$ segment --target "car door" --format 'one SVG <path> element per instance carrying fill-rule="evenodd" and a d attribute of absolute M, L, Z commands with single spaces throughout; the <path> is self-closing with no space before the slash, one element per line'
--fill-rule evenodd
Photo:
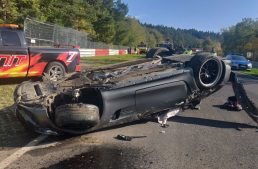
<path fill-rule="evenodd" d="M 23 44 L 21 42 L 21 35 L 19 35 L 19 33 L 14 30 L 9 29 L 11 30 L 5 29 L 7 30 L 0 30 L 0 78 L 17 77 L 25 77 L 27 74 L 27 72 L 29 64 L 29 59 L 27 47 Z"/>
<path fill-rule="evenodd" d="M 182 81 L 175 81 L 177 82 L 173 82 L 157 85 L 149 86 L 149 87 L 138 90 L 135 93 L 135 99 L 136 111 L 139 113 L 150 112 L 148 113 L 156 112 L 173 107 L 178 103 L 184 101 L 187 96 L 187 85 Z"/>

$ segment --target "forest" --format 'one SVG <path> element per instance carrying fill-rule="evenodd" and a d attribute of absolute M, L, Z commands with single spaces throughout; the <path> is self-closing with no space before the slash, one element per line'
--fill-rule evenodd
<path fill-rule="evenodd" d="M 224 28 L 220 33 L 202 31 L 191 29 L 182 29 L 159 25 L 154 25 L 147 23 L 141 23 L 140 21 L 133 17 L 128 16 L 128 5 L 119 0 L 0 0 L 0 23 L 15 23 L 22 26 L 24 19 L 28 16 L 44 22 L 52 23 L 82 31 L 87 32 L 92 40 L 109 44 L 129 46 L 136 46 L 142 42 L 146 44 L 150 47 L 154 47 L 158 43 L 168 40 L 176 46 L 187 48 L 202 48 L 206 51 L 210 51 L 214 47 L 219 54 L 236 53 L 245 53 L 249 51 L 257 54 L 258 46 L 258 21 L 256 20 L 246 18 L 239 23 L 228 28 Z"/>
<path fill-rule="evenodd" d="M 244 18 L 243 20 L 235 25 L 223 30 L 221 34 L 222 40 L 222 46 L 225 54 L 229 53 L 233 53 L 246 55 L 247 52 L 251 52 L 253 55 L 253 59 L 254 59 L 258 60 L 258 20 L 256 20 L 249 18 Z"/>

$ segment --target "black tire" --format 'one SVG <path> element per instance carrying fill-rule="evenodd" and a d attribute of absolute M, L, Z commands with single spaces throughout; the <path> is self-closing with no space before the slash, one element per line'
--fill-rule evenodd
<path fill-rule="evenodd" d="M 59 62 L 57 62 L 53 61 L 55 62 L 50 62 L 46 68 L 44 72 L 45 73 L 49 75 L 50 76 L 50 80 L 55 81 L 59 80 L 60 79 L 65 76 L 66 72 L 66 70 L 63 64 Z"/>
<path fill-rule="evenodd" d="M 156 47 L 158 48 L 152 48 L 147 52 L 146 57 L 147 58 L 153 58 L 157 56 L 162 56 L 160 57 L 168 56 L 169 50 L 166 48 Z"/>
<path fill-rule="evenodd" d="M 208 89 L 213 87 L 219 83 L 220 82 L 223 71 L 222 61 L 217 57 L 211 55 L 207 53 L 200 53 L 198 54 L 197 54 L 190 60 L 189 65 L 193 70 L 194 76 L 197 86 L 201 89 Z"/>
<path fill-rule="evenodd" d="M 81 130 L 90 128 L 98 124 L 100 119 L 99 116 L 99 110 L 97 106 L 90 104 L 84 104 L 81 103 L 77 104 L 67 104 L 59 106 L 55 109 L 55 122 L 58 127 L 60 127 L 72 129 L 76 129 Z"/>

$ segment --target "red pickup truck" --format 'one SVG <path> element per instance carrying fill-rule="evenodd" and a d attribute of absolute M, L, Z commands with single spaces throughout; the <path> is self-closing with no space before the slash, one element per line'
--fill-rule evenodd
<path fill-rule="evenodd" d="M 19 77 L 26 77 L 41 76 L 45 73 L 49 75 L 52 80 L 56 80 L 61 77 L 67 73 L 76 71 L 80 71 L 80 54 L 78 49 L 55 48 L 51 48 L 45 47 L 46 48 L 32 47 L 28 47 L 25 40 L 24 32 L 18 28 L 18 25 L 10 24 L 0 24 L 0 78 Z"/>

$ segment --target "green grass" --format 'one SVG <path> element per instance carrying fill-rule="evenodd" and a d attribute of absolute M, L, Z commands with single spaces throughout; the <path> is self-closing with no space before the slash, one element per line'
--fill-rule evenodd
<path fill-rule="evenodd" d="M 254 69 L 242 71 L 244 74 L 255 76 L 258 76 L 258 68 L 252 68 Z"/>
<path fill-rule="evenodd" d="M 13 105 L 14 101 L 13 100 L 13 94 L 14 90 L 17 85 L 15 84 L 8 85 L 10 84 L 6 85 L 0 85 L 0 111 L 5 108 L 7 107 L 11 107 L 9 106 Z"/>
<path fill-rule="evenodd" d="M 81 58 L 81 63 L 84 64 L 91 65 L 95 67 L 118 63 L 128 61 L 136 60 L 144 57 L 144 55 L 116 55 L 112 56 L 103 56 L 89 57 L 85 57 Z"/>

